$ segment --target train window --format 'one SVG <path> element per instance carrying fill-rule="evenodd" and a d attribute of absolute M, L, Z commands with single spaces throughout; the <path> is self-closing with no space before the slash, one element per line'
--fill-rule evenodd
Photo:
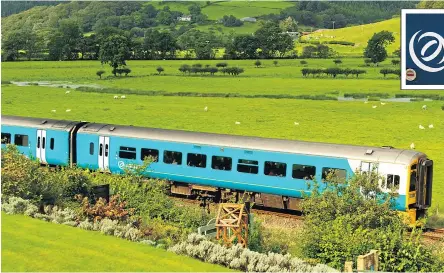
<path fill-rule="evenodd" d="M 286 163 L 274 162 L 269 161 L 265 161 L 264 168 L 264 174 L 270 176 L 286 177 Z"/>
<path fill-rule="evenodd" d="M 409 190 L 410 191 L 416 191 L 417 177 L 417 169 L 416 171 L 417 166 L 416 164 L 411 167 L 410 183 Z"/>
<path fill-rule="evenodd" d="M 232 168 L 232 158 L 228 157 L 218 156 L 212 156 L 212 169 L 230 171 Z"/>
<path fill-rule="evenodd" d="M 299 179 L 312 180 L 315 175 L 316 171 L 316 167 L 312 166 L 305 165 L 293 164 L 292 177 L 296 179 Z"/>
<path fill-rule="evenodd" d="M 238 160 L 237 171 L 239 172 L 246 173 L 257 174 L 258 172 L 258 161 L 252 160 L 248 160 L 240 159 Z"/>
<path fill-rule="evenodd" d="M 50 149 L 53 150 L 54 150 L 54 138 L 51 138 L 50 141 Z"/>
<path fill-rule="evenodd" d="M 208 157 L 204 154 L 196 154 L 192 153 L 194 154 L 187 154 L 187 165 L 191 167 L 196 167 L 205 168 L 206 166 L 206 157 Z"/>
<path fill-rule="evenodd" d="M 16 134 L 15 137 L 14 141 L 15 145 L 20 146 L 28 146 L 28 137 L 29 136 L 25 135 Z"/>
<path fill-rule="evenodd" d="M 38 137 L 37 140 L 37 148 L 40 148 L 40 145 L 41 137 Z"/>
<path fill-rule="evenodd" d="M 141 158 L 142 162 L 146 158 L 152 157 L 153 161 L 154 162 L 158 162 L 159 152 L 158 150 L 154 149 L 142 148 L 141 151 Z"/>
<path fill-rule="evenodd" d="M 338 179 L 346 179 L 346 170 L 337 168 L 324 167 L 323 169 L 322 167 L 322 179 L 325 180 L 326 180 L 328 175 L 331 174 Z"/>
<path fill-rule="evenodd" d="M 130 159 L 136 159 L 136 148 L 130 147 L 128 147 L 120 146 L 119 153 L 119 158 Z"/>
<path fill-rule="evenodd" d="M 400 176 L 398 175 L 388 174 L 387 177 L 387 187 L 390 187 L 396 190 L 399 190 L 400 178 Z"/>
<path fill-rule="evenodd" d="M 45 149 L 46 143 L 46 139 L 44 136 L 42 139 L 42 149 Z"/>
<path fill-rule="evenodd" d="M 169 164 L 177 165 L 181 165 L 182 163 L 182 154 L 181 152 L 169 151 L 164 151 L 164 163 Z"/>
<path fill-rule="evenodd" d="M 1 144 L 10 144 L 11 142 L 11 134 L 9 133 L 1 133 Z"/>
<path fill-rule="evenodd" d="M 91 142 L 90 141 L 89 150 L 90 155 L 94 155 L 94 144 L 95 143 Z"/>

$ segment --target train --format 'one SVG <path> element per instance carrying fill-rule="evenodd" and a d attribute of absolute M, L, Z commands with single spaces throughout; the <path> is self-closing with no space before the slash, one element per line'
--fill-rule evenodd
<path fill-rule="evenodd" d="M 147 156 L 154 159 L 146 173 L 149 177 L 169 180 L 172 194 L 186 196 L 207 196 L 224 199 L 248 195 L 256 205 L 272 208 L 290 210 L 300 210 L 300 203 L 305 193 L 310 194 L 310 185 L 314 178 L 327 179 L 327 174 L 333 172 L 339 177 L 346 179 L 350 178 L 358 172 L 369 172 L 374 169 L 384 178 L 380 185 L 383 190 L 395 189 L 397 193 L 395 209 L 407 215 L 412 222 L 424 216 L 431 204 L 433 171 L 433 161 L 425 154 L 415 150 L 396 149 L 390 146 L 372 147 L 253 137 L 127 126 L 80 121 L 73 121 L 13 116 L 2 116 L 1 137 L 2 149 L 7 144 L 15 144 L 20 152 L 29 157 L 37 158 L 43 164 L 54 166 L 62 166 L 75 165 L 82 168 L 113 173 L 123 173 L 125 168 L 142 164 Z"/>

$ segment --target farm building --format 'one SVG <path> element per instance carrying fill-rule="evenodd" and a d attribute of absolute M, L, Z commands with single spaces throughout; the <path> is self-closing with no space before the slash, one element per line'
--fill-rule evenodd
<path fill-rule="evenodd" d="M 252 17 L 246 17 L 239 19 L 244 22 L 256 22 L 257 20 L 256 18 Z"/>

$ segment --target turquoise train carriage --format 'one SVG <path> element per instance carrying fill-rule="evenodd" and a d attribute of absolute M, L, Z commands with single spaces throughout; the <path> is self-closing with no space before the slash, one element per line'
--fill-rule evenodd
<path fill-rule="evenodd" d="M 294 210 L 298 210 L 303 191 L 309 193 L 308 184 L 312 182 L 313 177 L 325 179 L 327 173 L 334 171 L 339 177 L 350 178 L 357 172 L 368 172 L 375 168 L 384 179 L 380 186 L 384 191 L 393 186 L 397 191 L 396 209 L 408 214 L 412 221 L 422 217 L 431 204 L 433 169 L 433 161 L 419 151 L 395 149 L 391 147 L 370 147 L 321 143 L 204 133 L 84 122 L 60 121 L 20 117 L 2 116 L 2 148 L 6 142 L 17 144 L 15 140 L 17 133 L 19 141 L 25 134 L 29 141 L 19 150 L 40 159 L 43 163 L 57 165 L 75 164 L 79 167 L 116 173 L 122 173 L 126 167 L 143 164 L 143 159 L 150 156 L 156 159 L 150 165 L 146 173 L 149 177 L 165 179 L 171 182 L 171 193 L 188 196 L 201 195 L 222 199 L 247 193 L 255 203 L 267 207 Z M 39 148 L 39 141 L 50 142 L 54 149 Z"/>

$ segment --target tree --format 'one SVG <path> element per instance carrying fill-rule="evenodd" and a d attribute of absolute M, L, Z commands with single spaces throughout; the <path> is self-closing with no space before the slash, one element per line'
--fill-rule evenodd
<path fill-rule="evenodd" d="M 17 59 L 19 55 L 19 50 L 24 48 L 23 47 L 24 41 L 24 36 L 23 36 L 21 31 L 14 31 L 10 33 L 9 34 L 3 42 L 4 57 L 1 57 L 9 61 L 13 61 Z"/>
<path fill-rule="evenodd" d="M 160 66 L 159 66 L 155 69 L 157 70 L 159 75 L 164 71 L 164 70 L 165 69 Z"/>
<path fill-rule="evenodd" d="M 221 20 L 224 26 L 229 27 L 233 27 L 242 26 L 243 24 L 243 22 L 235 17 L 236 16 L 230 15 L 228 16 L 226 15 L 225 14 Z"/>
<path fill-rule="evenodd" d="M 101 78 L 101 76 L 106 72 L 104 70 L 100 70 L 96 72 L 96 75 L 99 76 L 100 80 Z"/>
<path fill-rule="evenodd" d="M 233 42 L 228 44 L 228 50 L 230 50 L 231 48 L 232 53 L 237 57 L 243 59 L 253 59 L 257 57 L 257 50 L 259 47 L 259 41 L 255 36 L 249 35 L 237 35 L 239 36 L 235 36 Z"/>
<path fill-rule="evenodd" d="M 253 34 L 258 39 L 258 43 L 263 55 L 267 58 L 275 55 L 277 51 L 286 51 L 290 48 L 293 48 L 293 41 L 288 34 L 283 34 L 278 24 L 274 22 L 267 22 Z"/>
<path fill-rule="evenodd" d="M 342 60 L 338 59 L 335 59 L 333 62 L 337 65 L 342 63 Z"/>
<path fill-rule="evenodd" d="M 129 57 L 130 53 L 129 52 L 129 42 L 127 38 L 123 36 L 117 35 L 112 35 L 105 40 L 101 45 L 100 50 L 99 57 L 102 64 L 107 63 L 113 68 L 113 73 L 116 77 L 116 69 L 120 66 L 126 65 L 126 61 Z"/>
<path fill-rule="evenodd" d="M 59 27 L 51 37 L 48 44 L 49 50 L 50 59 L 55 60 L 70 60 L 77 59 L 80 51 L 81 41 L 83 37 L 81 30 L 79 26 L 78 22 L 72 19 L 65 19 L 60 22 Z"/>
<path fill-rule="evenodd" d="M 297 32 L 298 30 L 298 24 L 292 17 L 288 16 L 287 18 L 281 21 L 280 21 L 279 25 L 282 30 L 282 31 L 287 32 Z"/>
<path fill-rule="evenodd" d="M 278 61 L 276 60 L 274 60 L 273 63 L 276 67 L 278 65 Z"/>
<path fill-rule="evenodd" d="M 261 62 L 258 60 L 256 60 L 254 64 L 257 68 L 261 66 Z"/>
<path fill-rule="evenodd" d="M 382 32 L 375 33 L 369 41 L 367 46 L 365 49 L 364 53 L 364 57 L 369 58 L 371 59 L 374 64 L 380 63 L 380 62 L 384 61 L 387 57 L 387 52 L 385 48 L 387 45 L 393 43 L 395 39 L 392 33 L 388 31 L 380 31 Z"/>
<path fill-rule="evenodd" d="M 399 65 L 400 64 L 400 60 L 394 59 L 392 60 L 391 61 L 392 65 Z"/>

